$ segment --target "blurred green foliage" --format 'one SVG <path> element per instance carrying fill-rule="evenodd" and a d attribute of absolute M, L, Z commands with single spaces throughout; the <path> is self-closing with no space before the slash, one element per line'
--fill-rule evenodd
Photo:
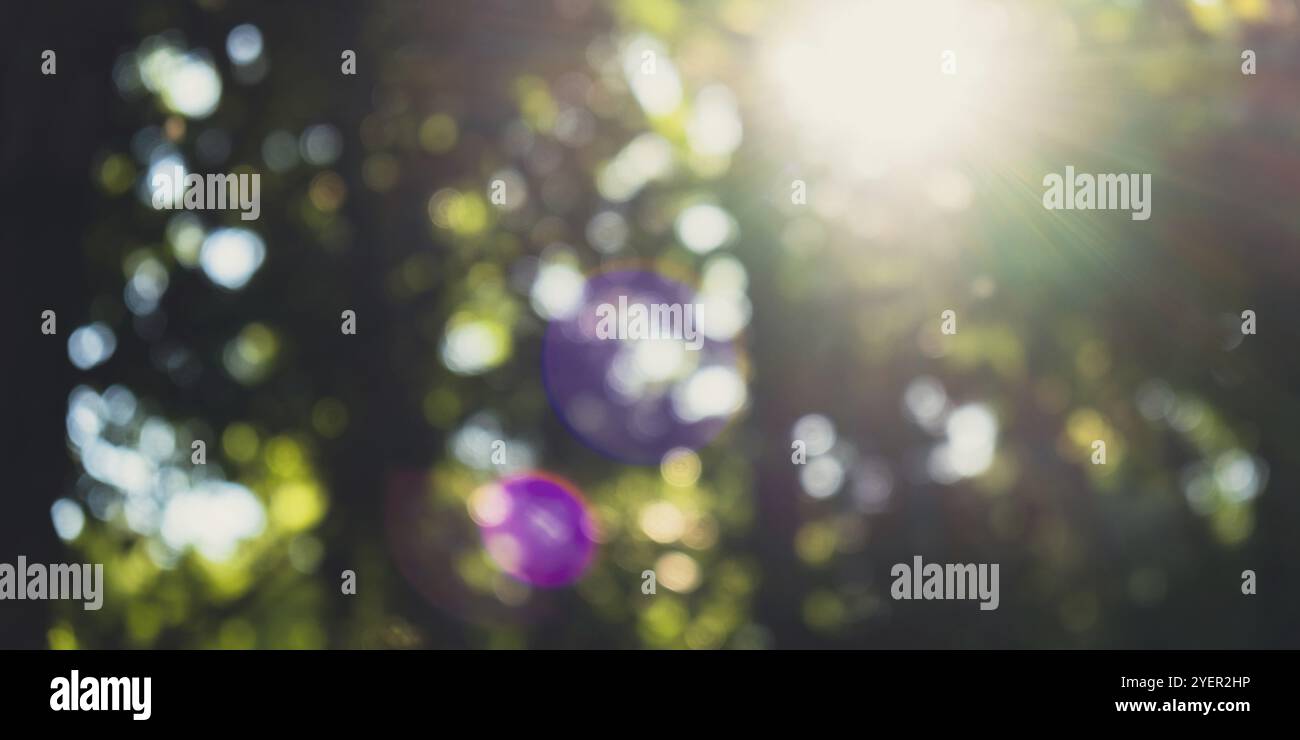
<path fill-rule="evenodd" d="M 1232 647 L 1294 645 L 1295 592 L 1281 581 L 1297 557 L 1294 358 L 1297 258 L 1294 195 L 1297 110 L 1273 103 L 1295 87 L 1300 61 L 1295 6 L 1276 2 L 1012 2 L 981 5 L 1009 77 L 989 77 L 941 145 L 881 170 L 851 157 L 837 142 L 911 102 L 884 97 L 869 69 L 860 88 L 826 89 L 830 69 L 802 78 L 851 120 L 811 119 L 785 106 L 768 70 L 785 37 L 844 4 L 723 0 L 370 3 L 331 7 L 209 1 L 134 4 L 136 39 L 115 63 L 121 98 L 91 174 L 101 200 L 75 269 L 95 294 L 85 321 L 105 321 L 119 338 L 113 358 L 86 378 L 88 425 L 149 475 L 136 494 L 93 472 L 80 444 L 66 497 L 86 512 L 70 546 L 82 557 L 107 564 L 108 597 L 100 614 L 64 604 L 48 632 L 50 647 Z M 538 372 L 548 275 L 562 282 L 620 258 L 729 284 L 743 318 L 748 405 L 713 445 L 655 468 L 607 461 L 569 436 L 548 405 Z M 475 537 L 465 507 L 471 491 L 499 474 L 483 447 L 499 437 L 515 459 L 567 476 L 582 489 L 600 522 L 601 556 L 583 581 L 559 592 L 534 591 L 499 572 Z M 262 219 L 154 211 L 137 193 L 160 146 L 203 171 L 261 171 Z M 920 551 L 930 560 L 1002 563 L 1004 592 L 999 612 L 890 602 L 888 568 Z M 1154 218 L 1044 212 L 1039 180 L 1068 163 L 1083 171 L 1155 173 Z M 218 227 L 251 228 L 266 244 L 266 260 L 242 290 L 222 291 L 203 276 L 201 246 Z M 219 104 L 208 116 L 187 116 L 145 69 L 193 53 L 220 74 Z M 701 202 L 724 210 L 735 233 L 715 250 L 682 231 L 680 213 Z M 793 428 L 811 414 L 832 422 L 835 443 L 805 468 L 790 463 Z M 178 494 L 227 481 L 253 494 L 257 509 L 243 521 L 226 502 L 177 508 Z M 242 69 L 224 54 L 229 30 L 244 22 L 261 30 L 265 69 Z M 917 52 L 935 62 L 954 30 L 935 14 Z M 340 137 L 338 157 L 311 157 L 306 132 L 323 125 Z M 123 301 L 127 285 L 159 285 L 157 309 L 134 313 Z M 1255 567 L 1272 596 L 1242 597 L 1238 574 Z M 493 205 L 487 184 L 498 178 L 527 197 Z M 416 502 L 421 518 L 387 517 L 395 494 Z M 1260 335 L 1240 337 L 1237 314 L 1259 311 Z M 1241 76 L 1239 51 L 1257 49 L 1261 74 Z M 207 440 L 208 466 L 193 470 L 190 441 Z M 342 48 L 357 50 L 358 75 L 339 74 Z M 358 595 L 339 594 L 339 572 L 357 571 Z M 357 335 L 338 333 L 342 310 L 357 311 Z M 957 313 L 958 334 L 940 334 L 940 311 Z M 657 571 L 658 593 L 642 594 L 642 570 Z M 1107 464 L 1092 465 L 1093 440 L 1106 441 Z M 807 184 L 807 204 L 791 201 L 794 180 Z M 656 77 L 641 78 L 650 51 Z"/>

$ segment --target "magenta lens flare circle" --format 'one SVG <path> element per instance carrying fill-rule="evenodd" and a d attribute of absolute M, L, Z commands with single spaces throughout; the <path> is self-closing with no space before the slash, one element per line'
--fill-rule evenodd
<path fill-rule="evenodd" d="M 596 550 L 595 523 L 588 506 L 574 486 L 554 476 L 534 472 L 511 476 L 482 486 L 471 495 L 470 514 L 478 526 L 486 552 L 501 570 L 518 580 L 537 587 L 550 588 L 565 586 L 579 579 L 590 565 Z"/>

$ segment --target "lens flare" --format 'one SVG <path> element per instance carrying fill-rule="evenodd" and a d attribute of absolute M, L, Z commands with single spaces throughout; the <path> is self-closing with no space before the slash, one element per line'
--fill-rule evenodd
<path fill-rule="evenodd" d="M 475 491 L 469 502 L 470 514 L 479 527 L 485 548 L 498 567 L 518 580 L 538 587 L 551 588 L 567 585 L 579 579 L 590 564 L 596 548 L 595 525 L 585 502 L 573 486 L 557 478 L 539 473 L 525 473 L 488 484 Z"/>
<path fill-rule="evenodd" d="M 568 428 L 588 446 L 614 459 L 636 464 L 657 464 L 673 449 L 697 450 L 711 442 L 748 403 L 748 391 L 737 341 L 717 341 L 710 333 L 712 314 L 701 308 L 704 300 L 693 288 L 653 271 L 620 268 L 594 274 L 586 280 L 576 309 L 568 317 L 551 319 L 542 345 L 543 377 L 549 400 Z"/>

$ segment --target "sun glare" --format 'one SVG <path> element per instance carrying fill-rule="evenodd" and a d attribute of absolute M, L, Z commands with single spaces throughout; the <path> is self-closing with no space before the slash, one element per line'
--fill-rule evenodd
<path fill-rule="evenodd" d="M 771 41 L 765 72 L 809 156 L 831 157 L 866 177 L 880 176 L 897 166 L 944 157 L 979 144 L 986 115 L 1009 103 L 1005 94 L 1014 87 L 1007 76 L 1015 69 L 1000 51 L 1009 20 L 1001 6 L 991 2 L 954 2 L 947 0 L 832 0 L 808 5 L 799 4 Z"/>

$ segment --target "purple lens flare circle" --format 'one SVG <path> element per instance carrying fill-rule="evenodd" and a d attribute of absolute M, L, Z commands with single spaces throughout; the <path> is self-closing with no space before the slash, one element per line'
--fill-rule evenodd
<path fill-rule="evenodd" d="M 576 488 L 562 479 L 542 473 L 532 472 L 512 476 L 481 486 L 472 494 L 469 504 L 471 516 L 478 526 L 487 553 L 500 569 L 521 582 L 541 588 L 555 588 L 568 585 L 579 579 L 591 564 L 597 548 L 596 526 L 588 506 Z"/>
<path fill-rule="evenodd" d="M 656 271 L 619 266 L 588 276 L 576 308 L 565 317 L 551 319 L 542 342 L 542 379 L 551 405 L 566 427 L 585 445 L 610 458 L 630 464 L 659 464 L 668 451 L 679 448 L 697 450 L 707 445 L 726 428 L 738 409 L 716 399 L 745 392 L 734 342 L 713 340 L 704 331 L 707 321 L 706 306 L 693 288 Z"/>

